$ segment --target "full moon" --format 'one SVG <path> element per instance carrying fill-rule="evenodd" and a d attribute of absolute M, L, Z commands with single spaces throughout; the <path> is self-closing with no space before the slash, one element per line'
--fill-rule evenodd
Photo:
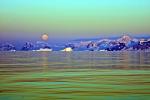
<path fill-rule="evenodd" d="M 47 40 L 48 40 L 49 37 L 47 33 L 45 33 L 41 36 L 42 40 L 46 41 Z"/>

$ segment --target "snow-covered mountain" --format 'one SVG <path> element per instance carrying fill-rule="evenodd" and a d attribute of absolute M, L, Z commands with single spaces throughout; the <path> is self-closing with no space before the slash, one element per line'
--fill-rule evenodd
<path fill-rule="evenodd" d="M 113 51 L 128 50 L 143 50 L 150 49 L 150 39 L 144 40 L 133 38 L 131 36 L 127 35 L 123 35 L 123 36 L 117 39 L 101 39 L 94 41 L 90 40 L 92 41 L 84 41 L 84 42 L 82 41 L 77 43 L 75 42 L 68 44 L 72 46 L 69 47 L 73 47 L 74 50 L 81 51 L 85 50 L 92 51 L 102 51 L 104 50 L 109 51 Z"/>
<path fill-rule="evenodd" d="M 0 47 L 0 51 L 16 51 L 16 50 L 15 46 L 9 43 L 3 43 L 5 44 L 1 44 Z"/>
<path fill-rule="evenodd" d="M 150 39 L 140 39 L 132 38 L 132 37 L 128 35 L 124 35 L 119 38 L 115 39 L 97 39 L 91 40 L 87 39 L 87 41 L 85 40 L 80 39 L 79 41 L 72 41 L 68 43 L 64 44 L 59 43 L 61 44 L 50 45 L 49 43 L 42 41 L 38 41 L 34 43 L 29 42 L 25 42 L 21 48 L 20 50 L 23 51 L 34 51 L 43 50 L 58 51 L 62 50 L 66 48 L 70 48 L 74 51 L 113 51 L 130 50 L 150 50 Z M 9 43 L 5 43 L 0 45 L 0 51 L 14 51 L 16 50 L 15 46 Z"/>
<path fill-rule="evenodd" d="M 51 49 L 50 45 L 46 42 L 40 41 L 38 41 L 34 44 L 30 42 L 26 42 L 23 46 L 21 50 L 24 51 L 28 51 L 39 50 L 43 49 L 41 50 L 46 49 Z"/>

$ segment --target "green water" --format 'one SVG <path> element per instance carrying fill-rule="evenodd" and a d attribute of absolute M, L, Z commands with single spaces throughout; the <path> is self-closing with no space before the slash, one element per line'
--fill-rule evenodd
<path fill-rule="evenodd" d="M 71 53 L 55 52 L 49 53 L 51 52 L 1 52 L 0 55 L 0 100 L 73 100 L 133 100 L 149 100 L 150 98 L 150 53 L 148 52 L 75 52 Z"/>

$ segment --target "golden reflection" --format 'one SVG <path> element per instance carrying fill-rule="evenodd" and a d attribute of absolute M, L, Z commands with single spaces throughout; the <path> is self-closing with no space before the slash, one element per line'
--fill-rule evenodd
<path fill-rule="evenodd" d="M 50 70 L 48 70 L 49 63 L 48 59 L 49 55 L 49 52 L 41 52 L 41 56 L 42 68 L 43 69 L 42 72 L 44 73 Z M 42 77 L 44 78 L 40 78 L 39 81 L 46 82 L 50 79 L 46 78 Z"/>
<path fill-rule="evenodd" d="M 67 68 L 72 67 L 72 57 L 71 59 L 72 53 L 70 52 L 65 52 L 66 61 L 66 65 L 68 65 L 63 67 Z"/>
<path fill-rule="evenodd" d="M 48 66 L 49 62 L 48 60 L 49 52 L 41 52 L 42 56 L 41 57 L 42 62 L 41 60 L 43 69 L 44 72 L 48 70 Z"/>

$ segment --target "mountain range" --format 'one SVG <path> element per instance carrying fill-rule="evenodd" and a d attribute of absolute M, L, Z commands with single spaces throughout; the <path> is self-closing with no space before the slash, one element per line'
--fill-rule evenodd
<path fill-rule="evenodd" d="M 59 51 L 63 49 L 68 48 L 68 47 L 73 49 L 73 51 L 121 51 L 125 50 L 129 51 L 134 50 L 149 50 L 150 48 L 150 38 L 134 38 L 128 35 L 124 35 L 119 38 L 111 39 L 97 39 L 99 38 L 93 39 L 81 39 L 75 40 L 65 44 L 57 45 L 51 45 L 45 41 L 38 41 L 35 43 L 28 42 L 24 43 L 20 49 L 16 49 L 16 47 L 10 43 L 6 43 L 0 44 L 0 51 L 33 51 L 41 49 L 53 49 L 53 51 Z"/>

